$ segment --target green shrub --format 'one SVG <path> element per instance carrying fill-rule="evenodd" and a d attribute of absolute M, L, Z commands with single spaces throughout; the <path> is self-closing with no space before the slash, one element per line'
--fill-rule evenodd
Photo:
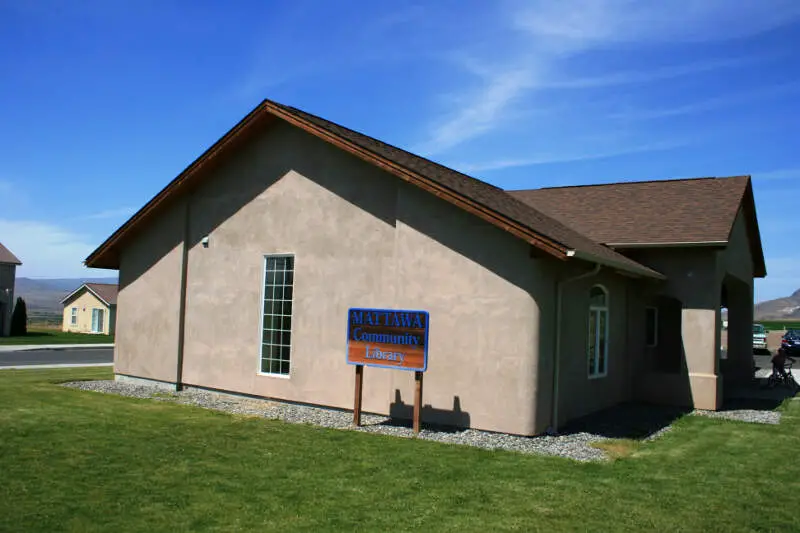
<path fill-rule="evenodd" d="M 27 333 L 27 319 L 28 321 L 26 304 L 23 298 L 18 297 L 14 308 L 11 321 L 10 334 L 12 336 L 25 336 Z"/>

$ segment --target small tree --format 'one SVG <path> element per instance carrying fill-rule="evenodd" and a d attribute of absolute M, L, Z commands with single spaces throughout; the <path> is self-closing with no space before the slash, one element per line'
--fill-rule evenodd
<path fill-rule="evenodd" d="M 26 304 L 23 298 L 18 297 L 13 312 L 11 321 L 10 334 L 12 336 L 25 336 L 27 333 L 27 313 Z"/>

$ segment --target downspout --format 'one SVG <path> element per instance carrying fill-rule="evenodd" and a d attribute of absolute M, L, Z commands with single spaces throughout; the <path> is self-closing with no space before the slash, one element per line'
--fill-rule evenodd
<path fill-rule="evenodd" d="M 553 390 L 551 420 L 551 425 L 548 431 L 551 434 L 556 434 L 558 430 L 560 365 L 562 326 L 563 288 L 565 284 L 594 276 L 599 273 L 602 266 L 598 263 L 591 271 L 583 273 L 574 277 L 560 280 L 557 283 L 556 322 L 556 331 L 553 380 Z"/>
<path fill-rule="evenodd" d="M 185 322 L 187 291 L 187 285 L 188 263 L 190 231 L 189 232 L 191 194 L 186 196 L 186 202 L 184 214 L 184 218 L 181 267 L 179 311 L 178 336 L 176 371 L 176 391 L 183 391 L 183 377 L 185 334 Z"/>

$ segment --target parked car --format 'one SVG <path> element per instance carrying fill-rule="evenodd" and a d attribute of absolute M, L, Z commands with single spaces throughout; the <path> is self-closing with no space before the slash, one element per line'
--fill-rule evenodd
<path fill-rule="evenodd" d="M 760 324 L 753 324 L 753 350 L 763 350 L 767 349 L 767 334 L 766 330 L 764 326 Z"/>
<path fill-rule="evenodd" d="M 800 357 L 800 333 L 796 330 L 789 330 L 783 337 L 781 341 L 781 347 L 787 352 L 789 356 L 796 357 Z"/>

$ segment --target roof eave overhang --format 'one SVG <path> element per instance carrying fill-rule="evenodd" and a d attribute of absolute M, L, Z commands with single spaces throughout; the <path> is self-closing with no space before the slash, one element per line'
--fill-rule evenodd
<path fill-rule="evenodd" d="M 652 269 L 642 266 L 636 266 L 615 261 L 576 250 L 569 250 L 567 253 L 568 256 L 612 268 L 621 272 L 627 275 L 658 280 L 667 280 L 666 276 Z"/>
<path fill-rule="evenodd" d="M 210 148 L 206 151 L 86 258 L 84 263 L 88 268 L 119 269 L 119 258 L 116 248 L 124 237 L 132 231 L 135 226 L 182 188 L 205 167 L 208 160 L 222 156 L 236 139 L 242 136 L 267 116 L 275 116 L 396 176 L 421 188 L 426 191 L 479 217 L 556 258 L 567 260 L 567 247 L 489 208 L 391 161 L 385 159 L 353 143 L 285 111 L 268 100 L 264 101 L 252 111 Z"/>
<path fill-rule="evenodd" d="M 610 243 L 604 243 L 611 248 L 636 249 L 645 248 L 668 248 L 691 247 L 726 247 L 729 241 L 687 241 L 685 242 L 632 242 Z"/>
<path fill-rule="evenodd" d="M 752 183 L 752 178 L 748 176 L 745 190 L 742 201 L 742 208 L 747 219 L 748 224 L 747 228 L 748 238 L 750 239 L 751 253 L 753 257 L 753 270 L 755 278 L 765 278 L 767 274 L 766 265 L 758 221 Z"/>

